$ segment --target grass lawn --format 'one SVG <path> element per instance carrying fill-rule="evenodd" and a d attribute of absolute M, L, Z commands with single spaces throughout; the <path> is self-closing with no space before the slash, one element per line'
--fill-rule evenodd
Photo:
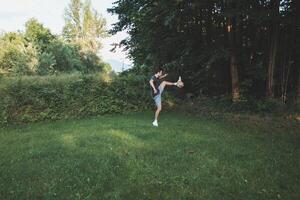
<path fill-rule="evenodd" d="M 160 127 L 156 128 L 151 126 L 152 112 L 134 114 L 98 117 L 80 120 L 72 120 L 38 123 L 30 125 L 0 129 L 0 199 L 144 199 L 211 199 L 215 200 L 222 199 L 300 199 L 300 133 L 298 125 L 278 127 L 275 123 L 264 126 L 263 122 L 255 124 L 246 121 L 232 123 L 222 120 L 213 120 L 201 117 L 180 115 L 175 113 L 163 113 L 160 122 Z"/>

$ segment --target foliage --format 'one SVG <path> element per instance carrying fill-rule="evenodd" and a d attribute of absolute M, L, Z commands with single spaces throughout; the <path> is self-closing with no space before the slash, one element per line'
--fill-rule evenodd
<path fill-rule="evenodd" d="M 24 37 L 28 42 L 33 43 L 36 45 L 39 50 L 43 52 L 47 46 L 51 43 L 51 41 L 55 39 L 55 36 L 51 33 L 50 29 L 46 28 L 34 18 L 32 18 L 27 21 L 25 25 L 25 30 Z"/>
<path fill-rule="evenodd" d="M 66 19 L 66 25 L 62 36 L 52 34 L 50 29 L 46 28 L 43 24 L 39 22 L 34 18 L 29 19 L 26 23 L 24 32 L 17 32 L 5 33 L 0 36 L 0 74 L 13 75 L 48 75 L 60 73 L 72 73 L 77 71 L 85 73 L 101 72 L 108 73 L 112 70 L 108 63 L 104 63 L 101 58 L 97 55 L 101 45 L 101 39 L 107 35 L 105 28 L 106 23 L 104 18 L 92 8 L 91 2 L 87 0 L 83 4 L 79 1 L 71 1 L 65 15 Z"/>
<path fill-rule="evenodd" d="M 153 104 L 149 91 L 148 81 L 146 81 L 144 76 L 126 77 L 111 77 L 105 74 L 100 75 L 84 75 L 76 74 L 66 75 L 48 76 L 30 76 L 3 78 L 0 81 L 0 93 L 2 98 L 0 99 L 1 111 L 1 117 L 0 124 L 22 123 L 39 121 L 44 120 L 50 120 L 98 115 L 106 113 L 120 113 L 146 109 Z"/>
<path fill-rule="evenodd" d="M 49 74 L 49 75 L 54 73 L 55 71 L 54 66 L 56 65 L 56 61 L 55 56 L 51 53 L 44 52 L 39 56 L 39 60 L 37 72 L 38 75 L 45 75 Z"/>
<path fill-rule="evenodd" d="M 29 64 L 30 58 L 27 51 L 24 40 L 21 34 L 17 33 L 6 33 L 0 37 L 0 67 L 4 73 L 12 73 L 25 74 L 29 73 L 30 69 L 29 68 Z"/>
<path fill-rule="evenodd" d="M 281 101 L 276 99 L 256 99 L 252 97 L 244 97 L 236 102 L 232 102 L 230 96 L 216 96 L 218 97 L 201 96 L 182 102 L 177 103 L 179 111 L 183 113 L 189 113 L 198 114 L 202 116 L 207 116 L 212 117 L 223 118 L 227 115 L 236 115 L 245 113 L 251 115 L 277 116 L 284 118 L 289 116 L 294 115 L 298 116 L 300 112 L 300 108 L 292 104 L 285 104 Z"/>
<path fill-rule="evenodd" d="M 83 52 L 87 53 L 91 52 L 95 54 L 97 53 L 101 46 L 99 39 L 106 36 L 106 32 L 105 28 L 106 22 L 104 18 L 95 10 L 92 9 L 91 2 L 90 0 L 86 0 L 85 2 L 81 2 L 81 0 L 72 0 L 65 11 L 65 22 L 66 24 L 63 30 L 63 34 L 66 39 L 75 44 L 79 46 Z"/>
<path fill-rule="evenodd" d="M 86 68 L 85 67 L 80 59 L 80 55 L 78 50 L 75 46 L 68 44 L 67 44 L 62 41 L 57 39 L 58 40 L 53 41 L 47 48 L 47 52 L 48 52 L 53 55 L 55 59 L 55 63 L 53 67 L 56 72 L 67 72 L 78 71 L 82 71 Z"/>
<path fill-rule="evenodd" d="M 275 97 L 282 98 L 285 103 L 288 92 L 297 91 L 300 86 L 299 82 L 300 73 L 298 55 L 294 52 L 299 52 L 299 43 L 296 35 L 299 35 L 299 31 L 296 27 L 300 11 L 299 3 L 295 0 L 286 0 L 280 1 L 279 10 L 273 7 L 280 0 L 256 0 L 252 1 L 240 0 L 225 1 L 221 0 L 202 1 L 190 0 L 167 1 L 145 0 L 119 0 L 107 11 L 117 15 L 119 20 L 110 31 L 113 34 L 125 30 L 131 35 L 120 43 L 128 50 L 131 57 L 134 61 L 135 68 L 147 68 L 151 71 L 158 66 L 163 66 L 174 74 L 182 76 L 186 83 L 186 90 L 195 94 L 203 94 L 211 96 L 229 94 L 232 90 L 231 85 L 235 76 L 237 82 L 236 87 L 240 87 L 241 96 L 251 96 L 258 99 L 265 96 L 268 79 L 274 79 L 274 89 Z M 274 67 L 274 76 L 268 74 L 268 66 L 273 60 L 277 61 Z M 279 27 L 279 35 L 274 36 L 274 25 Z M 233 74 L 230 67 L 234 64 L 237 68 L 237 74 Z M 275 52 L 275 59 L 270 57 L 270 52 Z M 271 37 L 279 46 L 272 45 Z"/>

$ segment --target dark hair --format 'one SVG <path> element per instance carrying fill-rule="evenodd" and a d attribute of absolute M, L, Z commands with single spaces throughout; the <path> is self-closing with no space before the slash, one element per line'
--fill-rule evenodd
<path fill-rule="evenodd" d="M 156 68 L 154 72 L 155 72 L 155 74 L 161 71 L 164 71 L 163 68 L 159 67 L 157 68 Z"/>

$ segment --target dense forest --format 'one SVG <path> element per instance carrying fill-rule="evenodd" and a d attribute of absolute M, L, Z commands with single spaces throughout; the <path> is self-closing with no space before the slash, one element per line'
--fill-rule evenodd
<path fill-rule="evenodd" d="M 207 95 L 212 96 L 231 95 L 233 102 L 245 98 L 252 98 L 259 99 L 264 98 L 271 99 L 275 98 L 287 103 L 300 101 L 300 83 L 299 76 L 300 72 L 299 61 L 299 22 L 300 2 L 295 0 L 179 0 L 159 1 L 155 0 L 117 0 L 111 9 L 107 9 L 109 12 L 118 16 L 119 20 L 110 32 L 113 34 L 126 29 L 131 36 L 120 42 L 128 51 L 134 62 L 134 68 L 128 73 L 150 73 L 154 68 L 159 66 L 171 71 L 176 75 L 182 75 L 186 84 L 186 92 L 190 92 L 196 95 Z"/>

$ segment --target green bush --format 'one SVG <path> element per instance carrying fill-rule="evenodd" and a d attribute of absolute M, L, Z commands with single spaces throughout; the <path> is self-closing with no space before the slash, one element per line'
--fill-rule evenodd
<path fill-rule="evenodd" d="M 29 72 L 28 62 L 30 60 L 24 49 L 21 49 L 21 47 L 17 47 L 13 44 L 9 43 L 3 45 L 3 42 L 0 41 L 0 49 L 1 47 L 0 56 L 0 69 L 9 73 L 28 74 Z"/>
<path fill-rule="evenodd" d="M 55 71 L 54 66 L 56 65 L 56 61 L 54 55 L 50 52 L 51 53 L 44 52 L 40 54 L 38 59 L 37 74 L 40 75 L 47 75 L 54 74 Z"/>
<path fill-rule="evenodd" d="M 149 94 L 149 87 L 147 77 L 141 76 L 136 76 L 118 77 L 112 78 L 107 75 L 92 75 L 70 74 L 69 75 L 49 76 L 36 76 L 8 77 L 0 79 L 0 93 L 1 97 L 0 102 L 0 125 L 18 123 L 23 123 L 47 120 L 52 120 L 68 118 L 74 118 L 95 115 L 99 115 L 107 113 L 121 113 L 131 111 L 141 110 L 149 108 L 153 103 Z"/>

